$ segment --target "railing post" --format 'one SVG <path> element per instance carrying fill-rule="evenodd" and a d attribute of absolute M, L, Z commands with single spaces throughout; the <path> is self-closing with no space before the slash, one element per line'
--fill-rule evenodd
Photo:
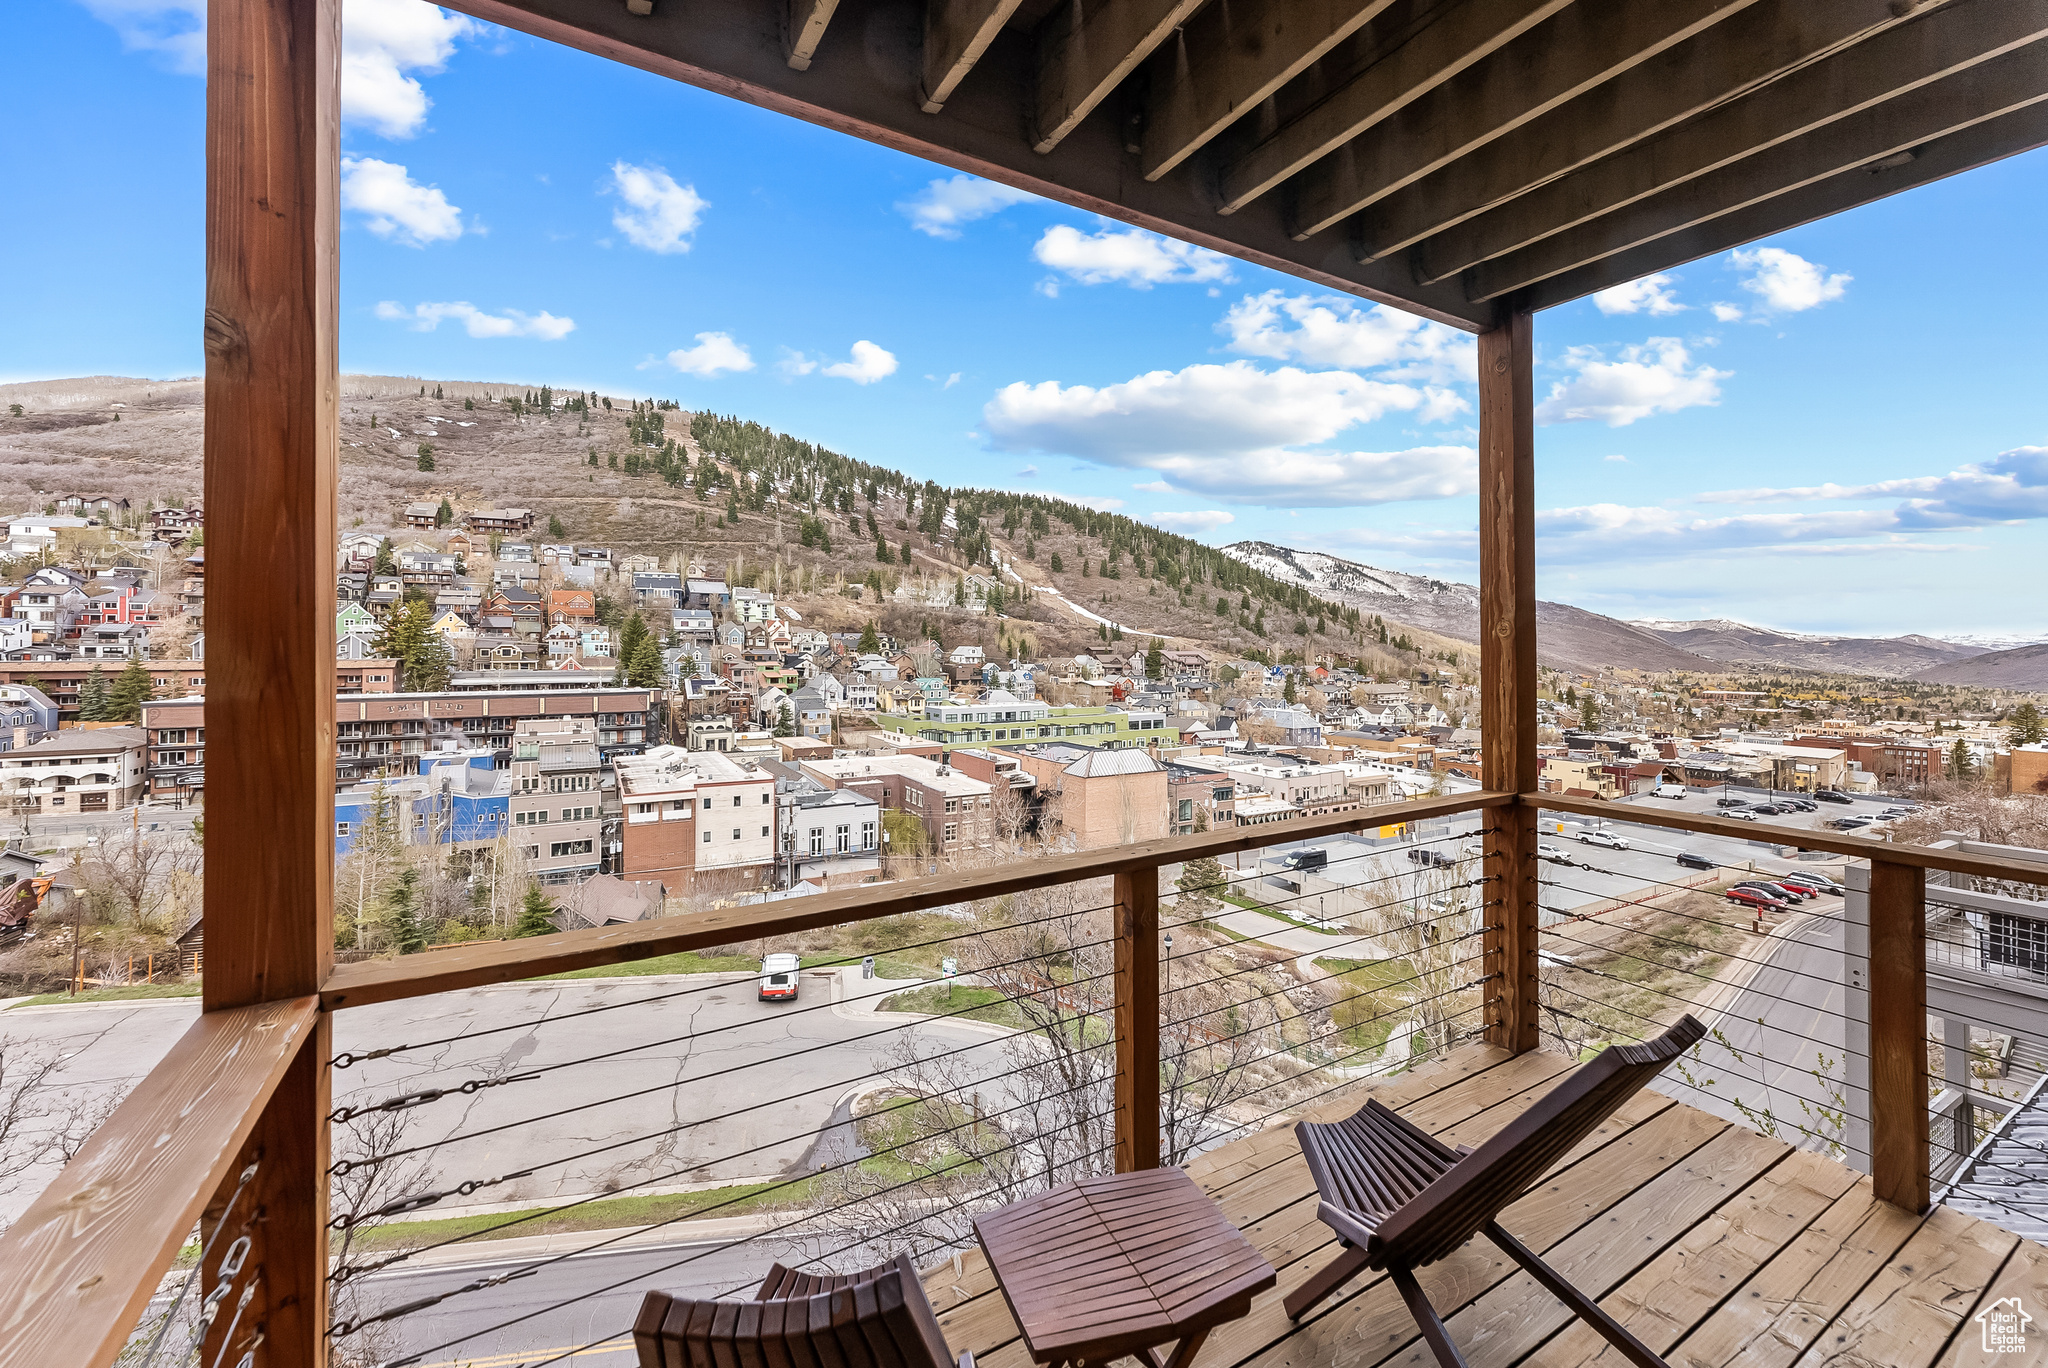
<path fill-rule="evenodd" d="M 1916 1213 L 1926 1210 L 1930 1200 L 1930 1132 L 1927 1039 L 1927 992 L 1924 869 L 1875 859 L 1871 864 L 1869 900 L 1870 980 L 1869 1009 L 1872 1169 L 1876 1197 Z"/>
<path fill-rule="evenodd" d="M 1158 869 L 1149 866 L 1115 875 L 1114 1024 L 1116 1033 L 1115 1126 L 1115 1168 L 1120 1173 L 1160 1166 L 1160 1074 Z"/>
<path fill-rule="evenodd" d="M 1518 310 L 1479 338 L 1479 456 L 1481 743 L 1482 784 L 1489 789 L 1527 795 L 1537 788 L 1533 476 L 1533 319 Z M 1498 1009 L 1488 1015 L 1488 1041 L 1518 1053 L 1537 1047 L 1538 906 L 1535 808 L 1519 803 L 1492 811 L 1483 869 L 1489 877 L 1483 962 Z"/>
<path fill-rule="evenodd" d="M 204 462 L 208 573 L 208 824 L 214 850 L 204 887 L 206 1011 L 317 994 L 332 964 L 335 547 L 338 458 L 338 299 L 341 0 L 215 0 L 208 14 Z M 228 1289 L 207 1339 L 204 1362 L 272 1368 L 312 1368 L 326 1363 L 327 1032 L 324 1023 L 309 1033 L 215 1201 L 209 1234 L 226 1212 L 225 1240 L 202 1274 L 207 1293 Z M 250 1239 L 239 1269 L 222 1270 L 221 1259 L 243 1233 Z M 231 1192 L 253 1163 L 255 1172 L 229 1211 Z"/>

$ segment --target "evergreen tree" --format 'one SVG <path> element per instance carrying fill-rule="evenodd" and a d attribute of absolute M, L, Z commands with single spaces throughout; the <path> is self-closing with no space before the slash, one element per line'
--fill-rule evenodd
<path fill-rule="evenodd" d="M 906 539 L 901 545 L 900 552 L 900 564 L 907 566 L 913 563 L 912 547 Z"/>
<path fill-rule="evenodd" d="M 878 537 L 875 544 L 875 558 L 878 563 L 891 564 L 895 563 L 895 557 L 885 539 Z"/>
<path fill-rule="evenodd" d="M 539 883 L 530 883 L 523 898 L 513 935 L 520 938 L 553 933 L 557 929 L 550 920 L 553 910 L 545 893 Z"/>
<path fill-rule="evenodd" d="M 375 555 L 373 573 L 380 576 L 396 574 L 396 567 L 392 544 L 390 538 L 386 537 L 380 543 Z"/>
<path fill-rule="evenodd" d="M 454 511 L 448 499 L 444 496 L 439 505 L 436 515 L 436 527 L 446 527 L 453 521 Z"/>
<path fill-rule="evenodd" d="M 406 691 L 425 691 L 444 688 L 452 662 L 446 637 L 432 629 L 432 607 L 423 597 L 408 600 L 393 608 L 380 625 L 374 644 L 380 656 L 397 661 L 400 687 Z"/>
<path fill-rule="evenodd" d="M 1050 555 L 1049 567 L 1052 572 L 1056 574 L 1064 572 L 1064 565 L 1059 553 L 1055 552 Z"/>
<path fill-rule="evenodd" d="M 124 722 L 140 722 L 142 704 L 154 698 L 152 677 L 143 661 L 138 658 L 132 658 L 108 691 L 105 720 Z"/>
<path fill-rule="evenodd" d="M 876 653 L 882 649 L 875 620 L 871 619 L 865 624 L 856 649 L 863 654 Z"/>
<path fill-rule="evenodd" d="M 2016 707 L 2007 719 L 2007 739 L 2012 746 L 2040 744 L 2044 738 L 2044 722 L 2039 708 L 2033 702 L 2025 702 Z"/>
<path fill-rule="evenodd" d="M 1146 673 L 1148 679 L 1157 680 L 1162 678 L 1164 672 L 1163 649 L 1159 639 L 1152 638 L 1146 654 Z"/>
<path fill-rule="evenodd" d="M 663 685 L 664 665 L 659 642 L 648 632 L 626 658 L 625 667 L 627 683 L 636 688 L 658 689 Z"/>
<path fill-rule="evenodd" d="M 1973 755 L 1969 746 L 1965 740 L 1958 738 L 1948 752 L 1947 768 L 1949 777 L 1958 781 L 1968 780 L 1976 776 L 1976 768 Z"/>
<path fill-rule="evenodd" d="M 1222 867 L 1215 858 L 1200 857 L 1184 862 L 1181 875 L 1174 882 L 1182 892 L 1177 904 L 1180 911 L 1198 913 L 1218 904 L 1220 892 L 1228 886 Z"/>
<path fill-rule="evenodd" d="M 387 898 L 384 920 L 385 929 L 391 945 L 401 954 L 418 953 L 426 948 L 426 935 L 420 919 L 421 899 L 419 884 L 420 876 L 418 868 L 409 864 L 400 873 L 396 884 Z"/>
<path fill-rule="evenodd" d="M 82 722 L 95 722 L 107 720 L 107 684 L 100 666 L 96 664 L 91 669 L 87 677 L 79 688 L 77 719 Z"/>
<path fill-rule="evenodd" d="M 550 516 L 548 527 L 550 536 L 559 539 L 566 535 L 566 529 L 559 516 Z"/>
<path fill-rule="evenodd" d="M 1582 731 L 1596 731 L 1600 725 L 1601 715 L 1597 701 L 1592 693 L 1588 692 L 1580 698 L 1580 714 Z"/>
<path fill-rule="evenodd" d="M 1284 676 L 1282 696 L 1284 701 L 1289 704 L 1295 703 L 1298 697 L 1295 674 L 1290 671 Z"/>
<path fill-rule="evenodd" d="M 792 707 L 786 700 L 779 708 L 777 719 L 773 729 L 773 734 L 778 737 L 785 737 L 794 736 L 795 730 Z"/>

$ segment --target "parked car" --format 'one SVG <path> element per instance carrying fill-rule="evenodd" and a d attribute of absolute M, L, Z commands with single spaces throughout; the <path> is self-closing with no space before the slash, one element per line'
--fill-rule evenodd
<path fill-rule="evenodd" d="M 1757 816 L 1772 816 L 1783 815 L 1795 809 L 1773 803 L 1758 804 L 1747 811 Z"/>
<path fill-rule="evenodd" d="M 1817 895 L 1812 891 L 1773 880 L 1753 879 L 1740 882 L 1735 887 L 1748 888 L 1763 892 L 1769 895 L 1792 901 L 1805 901 Z"/>
<path fill-rule="evenodd" d="M 1602 829 L 1581 833 L 1578 838 L 1582 844 L 1601 846 L 1606 848 L 1625 851 L 1631 848 L 1627 839 L 1617 834 Z"/>
<path fill-rule="evenodd" d="M 764 956 L 761 967 L 757 997 L 762 1001 L 793 1001 L 798 997 L 800 961 L 795 953 L 777 953 Z"/>
<path fill-rule="evenodd" d="M 1314 870 L 1326 867 L 1328 863 L 1327 850 L 1319 848 L 1292 851 L 1282 861 L 1284 867 L 1295 870 Z"/>
<path fill-rule="evenodd" d="M 1760 909 L 1784 909 L 1791 906 L 1789 900 L 1772 897 L 1765 893 L 1751 888 L 1738 886 L 1728 889 L 1725 895 L 1728 901 L 1735 903 Z"/>
<path fill-rule="evenodd" d="M 1454 857 L 1432 847 L 1414 847 L 1407 852 L 1407 858 L 1412 862 L 1427 867 L 1450 867 L 1456 863 Z"/>
<path fill-rule="evenodd" d="M 1687 790 L 1684 784 L 1659 783 L 1653 791 L 1653 796 L 1670 799 L 1681 800 L 1687 796 Z"/>
<path fill-rule="evenodd" d="M 1853 800 L 1847 795 L 1834 790 L 1826 789 L 1814 790 L 1813 798 L 1819 801 L 1837 804 L 1851 804 Z"/>
<path fill-rule="evenodd" d="M 1758 818 L 1755 811 L 1747 809 L 1732 809 L 1719 814 L 1725 819 L 1756 822 Z"/>
<path fill-rule="evenodd" d="M 1817 892 L 1840 895 L 1845 891 L 1842 886 L 1823 876 L 1799 872 L 1783 875 L 1781 881 L 1812 888 Z"/>
<path fill-rule="evenodd" d="M 1538 843 L 1536 855 L 1541 859 L 1559 863 L 1571 863 L 1570 858 L 1561 847 L 1545 843 Z"/>
<path fill-rule="evenodd" d="M 1723 809 L 1738 808 L 1748 807 L 1748 800 L 1731 796 L 1724 796 L 1716 800 L 1716 806 Z"/>
<path fill-rule="evenodd" d="M 1694 852 L 1681 852 L 1674 858 L 1677 864 L 1684 867 L 1703 870 L 1711 870 L 1717 868 L 1717 863 L 1711 857 Z"/>
<path fill-rule="evenodd" d="M 1828 822 L 1829 826 L 1845 832 L 1857 830 L 1869 825 L 1871 819 L 1858 816 L 1835 818 Z"/>
<path fill-rule="evenodd" d="M 1781 803 L 1788 803 L 1799 810 L 1806 812 L 1814 812 L 1818 810 L 1818 804 L 1809 799 L 1803 798 L 1781 800 Z"/>

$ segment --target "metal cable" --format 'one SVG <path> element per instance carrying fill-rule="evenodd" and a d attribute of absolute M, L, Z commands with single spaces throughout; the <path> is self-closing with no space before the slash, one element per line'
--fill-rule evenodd
<path fill-rule="evenodd" d="M 1624 934 L 1640 937 L 1755 966 L 1760 969 L 1770 968 L 1832 987 L 1842 986 L 1840 981 L 1767 960 L 1758 960 L 1729 951 L 1698 945 L 1637 927 L 1625 927 Z M 1607 947 L 1566 935 L 1554 927 L 1542 928 L 1541 935 L 1554 936 L 1596 949 L 1612 950 Z M 1714 925 L 1730 930 L 1738 930 L 1725 924 L 1708 921 L 1708 925 Z M 1545 911 L 1562 914 L 1555 907 L 1543 907 Z"/>

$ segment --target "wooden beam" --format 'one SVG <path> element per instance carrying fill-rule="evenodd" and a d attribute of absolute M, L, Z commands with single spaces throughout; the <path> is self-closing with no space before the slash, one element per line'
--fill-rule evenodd
<path fill-rule="evenodd" d="M 1342 242 L 1297 243 L 1286 231 L 1277 197 L 1226 218 L 1216 214 L 1212 172 L 1192 162 L 1154 182 L 1141 177 L 1127 148 L 1128 124 L 1108 117 L 1086 118 L 1049 153 L 1035 153 L 1027 133 L 1037 62 L 1035 35 L 1012 26 L 996 34 L 987 52 L 936 115 L 923 112 L 920 90 L 924 69 L 922 10 L 903 0 L 864 13 L 857 61 L 820 60 L 806 73 L 790 69 L 776 9 L 765 22 L 756 0 L 696 0 L 658 5 L 644 18 L 615 5 L 578 0 L 450 0 L 450 7 L 479 19 L 685 83 L 1142 229 L 1153 231 L 1303 279 L 1321 288 L 1401 308 L 1461 330 L 1476 331 L 1490 323 L 1491 310 L 1474 310 L 1455 282 L 1418 288 L 1403 263 L 1358 264 Z"/>
<path fill-rule="evenodd" d="M 1158 868 L 1134 869 L 1115 876 L 1114 1015 L 1117 1070 L 1115 1082 L 1115 1166 L 1118 1173 L 1160 1166 L 1160 940 L 1158 910 Z"/>
<path fill-rule="evenodd" d="M 837 7 L 838 0 L 786 0 L 785 24 L 786 60 L 790 68 L 799 71 L 807 71 Z"/>
<path fill-rule="evenodd" d="M 1525 312 L 1509 312 L 1499 326 L 1478 338 L 1479 446 L 1481 782 L 1526 792 L 1536 785 L 1537 672 L 1534 567 L 1533 318 Z M 1491 882 L 1483 943 L 1483 964 L 1499 1009 L 1488 1018 L 1489 1043 L 1520 1053 L 1537 1047 L 1538 905 L 1535 808 L 1519 804 L 1496 812 L 1483 843 L 1484 870 Z"/>
<path fill-rule="evenodd" d="M 959 83 L 982 57 L 1017 9 L 1022 0 L 926 0 L 923 47 L 923 75 L 919 93 L 922 111 L 938 114 Z"/>
<path fill-rule="evenodd" d="M 1252 0 L 1206 6 L 1152 60 L 1148 73 L 1142 163 L 1148 181 L 1163 176 L 1386 9 L 1392 0 Z"/>
<path fill-rule="evenodd" d="M 1618 72 L 1680 42 L 1745 6 L 1751 0 L 1675 0 L 1650 6 L 1623 0 L 1581 0 L 1549 21 L 1526 42 L 1509 47 L 1406 109 L 1382 132 L 1308 168 L 1295 187 L 1294 230 L 1304 236 L 1324 230 L 1441 167 L 1590 90 Z"/>
<path fill-rule="evenodd" d="M 1202 5 L 1205 0 L 1065 0 L 1038 26 L 1038 55 L 1031 148 L 1040 155 L 1052 151 L 1142 62 Z"/>
<path fill-rule="evenodd" d="M 114 1362 L 216 1189 L 235 1180 L 239 1156 L 276 1090 L 315 1033 L 317 1001 L 310 998 L 202 1013 L 0 1240 L 0 1368 L 98 1367 Z"/>
<path fill-rule="evenodd" d="M 1743 841 L 1756 841 L 1762 833 L 1781 838 L 1784 844 L 1862 859 L 1878 858 L 1923 869 L 1940 870 L 1984 877 L 2048 884 L 2048 870 L 2026 870 L 2010 861 L 1953 850 L 1887 842 L 1879 838 L 1844 833 L 1773 826 L 1671 810 L 1667 808 L 1529 791 L 1522 794 L 1522 801 L 1549 810 Z"/>
<path fill-rule="evenodd" d="M 332 937 L 338 342 L 340 0 L 228 0 L 208 15 L 204 484 L 208 516 L 209 822 L 230 858 L 212 861 L 203 894 L 207 952 L 203 1000 L 207 1013 L 316 994 L 332 966 Z M 326 1068 L 310 1031 L 255 1129 L 261 1164 L 249 1196 L 265 1214 L 260 1273 L 240 1325 L 255 1327 L 263 1368 L 310 1368 L 326 1362 Z M 202 1267 L 201 1288 L 210 1294 L 223 1271 L 217 1261 Z"/>
<path fill-rule="evenodd" d="M 337 966 L 322 995 L 328 1009 L 364 1005 L 614 963 L 622 963 L 709 946 L 906 913 L 944 905 L 1260 848 L 1278 842 L 1311 841 L 1371 827 L 1512 805 L 1513 795 L 1481 792 L 1365 808 L 1328 817 L 1142 842 L 1115 848 L 1015 863 L 988 870 L 844 890 L 791 901 L 682 914 L 646 922 L 574 931 L 505 942 L 490 942 L 385 961 Z"/>
<path fill-rule="evenodd" d="M 1880 859 L 1872 861 L 1869 900 L 1870 968 L 1870 1047 L 1872 1170 L 1875 1194 L 1881 1199 L 1915 1213 L 1926 1211 L 1930 1201 L 1925 886 L 1925 870 Z"/>
<path fill-rule="evenodd" d="M 1960 0 L 1957 7 L 1887 32 L 1799 74 L 1715 111 L 1685 127 L 1556 181 L 1465 223 L 1422 249 L 1430 271 L 1447 273 L 1454 258 L 1473 258 L 1467 292 L 1487 299 L 1698 222 L 1912 147 L 2036 101 L 2048 86 L 2048 0 L 1999 0 L 1996 15 L 1971 10 Z"/>
<path fill-rule="evenodd" d="M 1879 167 L 1862 167 L 1761 202 L 1539 282 L 1522 297 L 1531 309 L 1549 308 L 1657 272 L 1711 256 L 1966 171 L 2048 145 L 2048 108 L 2034 106 L 1970 127 L 1915 150 L 1912 160 Z"/>
<path fill-rule="evenodd" d="M 1382 259 L 1549 181 L 1608 156 L 1895 23 L 1894 0 L 1842 0 L 1820 7 L 1803 0 L 1760 0 L 1678 44 L 1667 46 L 1575 99 L 1525 123 L 1379 201 L 1361 223 L 1360 256 Z M 1418 268 L 1428 273 L 1431 260 L 1423 259 Z"/>
<path fill-rule="evenodd" d="M 1233 213 L 1317 161 L 1353 141 L 1568 6 L 1570 0 L 1465 0 L 1448 6 L 1438 20 L 1224 167 L 1220 179 L 1222 213 Z M 1462 84 L 1484 86 L 1485 81 L 1477 76 Z"/>
<path fill-rule="evenodd" d="M 206 1010 L 317 993 L 332 962 L 336 489 L 338 452 L 337 336 L 340 0 L 233 0 L 210 11 L 208 29 L 204 481 L 207 517 L 208 823 L 232 858 L 215 861 L 204 888 Z"/>

